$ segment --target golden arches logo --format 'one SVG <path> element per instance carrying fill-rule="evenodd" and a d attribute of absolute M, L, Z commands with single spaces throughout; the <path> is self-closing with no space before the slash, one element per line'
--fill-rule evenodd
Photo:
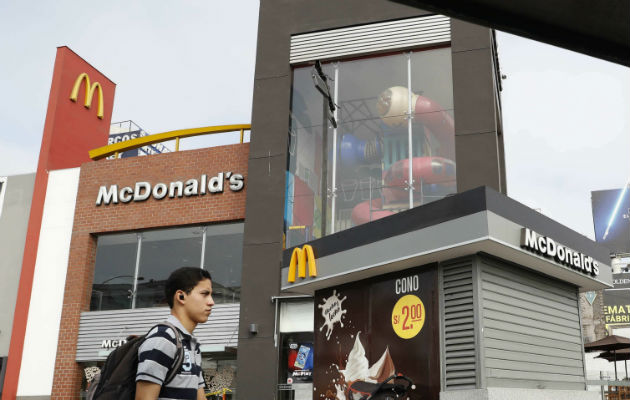
<path fill-rule="evenodd" d="M 103 91 L 99 82 L 95 82 L 92 84 L 90 84 L 90 80 L 87 73 L 81 73 L 77 78 L 75 82 L 70 96 L 70 100 L 77 103 L 79 88 L 80 90 L 81 83 L 84 83 L 85 91 L 85 98 L 84 107 L 90 110 L 93 98 L 95 92 L 98 92 L 98 100 L 97 117 L 102 120 L 104 115 L 103 95 Z"/>
<path fill-rule="evenodd" d="M 309 277 L 317 277 L 317 272 L 315 258 L 312 246 L 308 245 L 304 245 L 301 249 L 297 247 L 293 250 L 289 267 L 288 278 L 288 283 L 294 283 L 296 279 L 296 271 L 299 278 L 306 278 L 306 269 L 308 264 Z"/>

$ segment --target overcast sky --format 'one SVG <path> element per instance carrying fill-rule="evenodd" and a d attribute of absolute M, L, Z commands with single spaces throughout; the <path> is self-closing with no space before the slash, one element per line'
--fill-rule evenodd
<path fill-rule="evenodd" d="M 61 0 L 37 3 L 11 0 L 1 0 L 0 8 L 0 176 L 34 172 L 36 168 L 57 46 L 67 45 L 117 84 L 112 121 L 132 120 L 150 133 L 193 127 L 250 122 L 259 0 L 171 2 L 162 0 L 90 2 Z M 593 237 L 590 191 L 623 187 L 630 174 L 630 69 L 572 52 L 499 32 L 498 39 L 501 73 L 507 75 L 502 95 L 508 186 L 508 195 L 589 237 Z"/>

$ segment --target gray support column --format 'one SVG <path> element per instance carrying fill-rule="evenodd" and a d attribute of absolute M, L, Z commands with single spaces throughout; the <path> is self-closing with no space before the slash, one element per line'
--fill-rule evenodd
<path fill-rule="evenodd" d="M 272 2 L 262 1 L 260 7 L 256 70 L 255 74 L 252 113 L 252 127 L 249 158 L 243 257 L 241 299 L 237 364 L 237 399 L 275 399 L 278 370 L 277 349 L 274 343 L 274 305 L 270 299 L 279 293 L 280 280 L 279 273 L 282 249 L 285 182 L 288 136 L 291 79 L 288 59 L 290 38 L 287 10 Z M 257 324 L 257 334 L 250 333 L 250 324 Z"/>
<path fill-rule="evenodd" d="M 461 192 L 480 186 L 485 185 L 503 193 L 501 170 L 502 143 L 499 139 L 498 121 L 495 111 L 497 107 L 496 88 L 493 64 L 492 33 L 490 29 L 454 19 L 451 22 L 453 83 L 455 118 L 455 137 L 457 172 L 457 190 Z"/>

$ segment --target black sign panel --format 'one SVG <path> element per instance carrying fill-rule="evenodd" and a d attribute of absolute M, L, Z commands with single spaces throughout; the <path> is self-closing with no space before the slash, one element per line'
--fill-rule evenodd
<path fill-rule="evenodd" d="M 604 190 L 591 192 L 593 217 L 596 241 L 606 246 L 614 253 L 619 253 L 630 252 L 630 213 L 630 190 L 624 193 L 622 189 L 616 189 L 614 190 Z M 617 202 L 619 202 L 619 206 L 616 208 Z"/>
<path fill-rule="evenodd" d="M 613 284 L 615 289 L 627 288 L 630 289 L 630 272 L 625 272 L 627 273 L 623 273 L 613 274 Z"/>
<path fill-rule="evenodd" d="M 342 286 L 317 291 L 315 295 L 315 352 L 313 378 L 314 386 L 314 399 L 350 399 L 360 392 L 368 391 L 395 373 L 400 373 L 410 378 L 415 385 L 415 389 L 410 388 L 405 398 L 413 400 L 438 399 L 440 382 L 437 271 L 436 265 L 411 269 Z"/>

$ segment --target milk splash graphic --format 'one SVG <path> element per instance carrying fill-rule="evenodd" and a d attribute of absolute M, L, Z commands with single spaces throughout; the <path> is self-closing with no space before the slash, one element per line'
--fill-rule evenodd
<path fill-rule="evenodd" d="M 324 318 L 324 323 L 319 329 L 321 332 L 325 326 L 327 328 L 326 335 L 327 340 L 329 340 L 333 331 L 334 325 L 335 323 L 339 323 L 341 327 L 345 326 L 341 320 L 342 316 L 346 314 L 347 310 L 342 309 L 342 304 L 347 298 L 347 296 L 340 300 L 335 289 L 331 296 L 323 299 L 323 304 L 317 306 L 322 309 L 322 315 Z"/>

